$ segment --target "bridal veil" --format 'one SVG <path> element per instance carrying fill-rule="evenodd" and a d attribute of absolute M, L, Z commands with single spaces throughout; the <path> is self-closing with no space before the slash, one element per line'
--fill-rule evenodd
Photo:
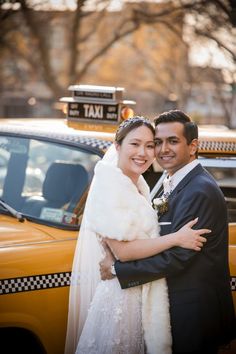
<path fill-rule="evenodd" d="M 98 283 L 101 279 L 98 265 L 103 256 L 103 252 L 96 235 L 87 217 L 90 213 L 91 200 L 90 196 L 93 189 L 94 182 L 93 178 L 86 203 L 82 221 L 76 246 L 73 260 L 69 298 L 68 317 L 65 350 L 65 354 L 74 354 L 77 346 L 80 335 L 82 331 L 85 320 L 87 316 L 87 312 Z M 104 156 L 102 160 L 110 165 L 116 166 L 117 164 L 118 156 L 114 144 L 112 144 Z"/>

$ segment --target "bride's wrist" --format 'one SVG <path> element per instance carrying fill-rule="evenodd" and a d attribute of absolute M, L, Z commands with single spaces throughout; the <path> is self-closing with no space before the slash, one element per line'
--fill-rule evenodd
<path fill-rule="evenodd" d="M 181 238 L 178 232 L 173 232 L 171 235 L 172 243 L 172 247 L 179 246 L 180 246 L 181 240 Z"/>

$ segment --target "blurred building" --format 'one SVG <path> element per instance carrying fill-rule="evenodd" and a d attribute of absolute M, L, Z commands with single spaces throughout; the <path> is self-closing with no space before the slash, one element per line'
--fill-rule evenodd
<path fill-rule="evenodd" d="M 185 108 L 188 113 L 198 121 L 203 124 L 222 124 L 236 128 L 236 97 L 231 85 L 227 84 L 226 83 L 220 69 L 209 67 L 189 67 L 189 78 L 188 82 L 189 88 L 189 93 Z"/>
<path fill-rule="evenodd" d="M 8 19 L 0 30 L 6 33 L 5 46 L 0 46 L 0 117 L 63 117 L 58 100 L 67 93 L 68 86 L 72 84 L 90 84 L 120 86 L 125 87 L 127 98 L 137 101 L 136 113 L 153 117 L 165 110 L 180 108 L 192 114 L 202 123 L 209 122 L 225 124 L 225 113 L 220 106 L 223 101 L 218 101 L 215 89 L 215 71 L 210 73 L 210 69 L 204 70 L 189 67 L 188 58 L 188 47 L 183 40 L 184 13 L 172 14 L 168 22 L 151 23 L 151 19 L 146 19 L 146 24 L 137 23 L 137 30 L 125 36 L 117 42 L 115 40 L 110 49 L 90 63 L 90 59 L 108 42 L 112 40 L 116 28 L 121 26 L 122 20 L 129 16 L 137 4 L 132 2 L 126 4 L 121 11 L 105 12 L 101 14 L 95 12 L 85 13 L 78 31 L 77 41 L 73 41 L 73 20 L 74 12 L 66 11 L 38 11 L 30 14 L 17 11 Z M 145 10 L 147 5 L 151 13 L 155 13 L 169 4 L 145 3 Z M 222 75 L 217 86 L 219 97 L 227 96 Z M 124 31 L 129 29 L 129 21 L 123 21 Z M 74 58 L 76 62 L 75 73 L 71 68 Z M 76 75 L 80 70 L 84 74 L 78 79 Z M 31 32 L 28 28 L 31 23 Z"/>

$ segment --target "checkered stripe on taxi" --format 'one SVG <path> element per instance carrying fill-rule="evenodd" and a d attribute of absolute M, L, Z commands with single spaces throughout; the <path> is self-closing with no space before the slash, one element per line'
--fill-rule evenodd
<path fill-rule="evenodd" d="M 13 127 L 0 127 L 0 131 L 7 133 L 13 133 L 19 135 L 24 135 L 28 136 L 32 138 L 46 138 L 53 139 L 59 142 L 70 142 L 78 144 L 84 144 L 103 151 L 109 148 L 113 141 L 106 140 L 102 138 L 100 140 L 99 138 L 80 135 L 77 131 L 73 131 L 65 133 L 57 131 L 43 131 L 39 129 L 35 128 Z"/>
<path fill-rule="evenodd" d="M 109 147 L 112 143 L 111 141 L 99 140 L 100 139 L 91 138 L 85 137 L 87 138 L 80 138 L 80 143 L 89 145 L 90 146 L 97 148 L 101 150 L 105 150 L 109 148 Z"/>
<path fill-rule="evenodd" d="M 38 275 L 23 277 L 4 279 L 0 279 L 0 295 L 10 294 L 29 291 L 49 289 L 52 288 L 63 287 L 70 286 L 71 278 L 71 272 L 63 272 L 61 273 L 57 273 Z M 231 277 L 231 290 L 236 292 L 236 277 Z"/>
<path fill-rule="evenodd" d="M 232 291 L 236 291 L 236 277 L 231 277 L 231 289 Z"/>
<path fill-rule="evenodd" d="M 71 272 L 64 272 L 60 273 L 56 273 L 39 275 L 28 276 L 15 278 L 3 279 L 0 280 L 0 295 L 10 294 L 22 292 L 38 290 L 42 290 L 52 288 L 65 287 L 70 285 Z"/>
<path fill-rule="evenodd" d="M 235 153 L 236 149 L 236 142 L 234 141 L 210 141 L 200 140 L 199 144 L 199 148 L 201 152 L 205 152 L 209 151 L 210 152 L 220 152 L 231 153 Z"/>

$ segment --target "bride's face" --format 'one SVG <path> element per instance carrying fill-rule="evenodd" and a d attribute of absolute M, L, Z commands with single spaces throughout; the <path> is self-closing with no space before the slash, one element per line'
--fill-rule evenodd
<path fill-rule="evenodd" d="M 121 144 L 115 144 L 118 152 L 118 166 L 123 172 L 125 174 L 132 179 L 134 183 L 136 183 L 140 175 L 145 172 L 152 163 L 154 159 L 154 137 L 152 131 L 148 127 L 143 125 L 132 130 L 126 135 Z"/>

